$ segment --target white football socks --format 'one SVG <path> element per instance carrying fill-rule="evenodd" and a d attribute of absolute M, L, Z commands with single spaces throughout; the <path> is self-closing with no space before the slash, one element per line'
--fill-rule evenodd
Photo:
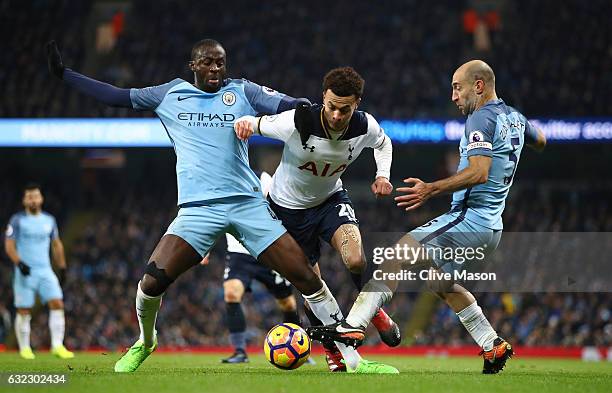
<path fill-rule="evenodd" d="M 155 328 L 156 318 L 160 307 L 163 294 L 154 297 L 144 294 L 140 287 L 140 283 L 139 281 L 136 298 L 136 311 L 140 328 L 140 338 L 144 343 L 146 348 L 152 347 L 154 342 L 154 338 L 156 334 Z"/>
<path fill-rule="evenodd" d="M 15 331 L 18 344 L 20 350 L 30 348 L 30 326 L 31 316 L 30 314 L 24 315 L 17 313 L 15 320 Z"/>
<path fill-rule="evenodd" d="M 391 300 L 393 294 L 387 285 L 381 282 L 372 279 L 366 283 L 359 294 L 348 315 L 346 321 L 350 326 L 354 327 L 367 328 L 371 320 L 383 304 L 385 304 Z"/>
<path fill-rule="evenodd" d="M 476 301 L 457 313 L 459 319 L 476 342 L 481 347 L 486 351 L 492 350 L 495 338 L 497 338 L 497 334 L 490 324 L 486 317 L 484 315 L 480 306 L 479 307 Z"/>
<path fill-rule="evenodd" d="M 49 320 L 48 322 L 50 331 L 51 341 L 51 347 L 55 348 L 63 345 L 64 336 L 65 332 L 65 315 L 63 309 L 49 310 Z"/>
<path fill-rule="evenodd" d="M 319 320 L 325 325 L 332 324 L 342 319 L 343 317 L 342 313 L 335 299 L 324 282 L 323 283 L 323 287 L 318 291 L 311 295 L 305 295 L 303 296 L 308 303 L 312 311 Z M 356 368 L 361 360 L 361 357 L 357 351 L 353 348 L 337 342 L 335 343 L 342 354 L 347 366 L 352 369 Z"/>

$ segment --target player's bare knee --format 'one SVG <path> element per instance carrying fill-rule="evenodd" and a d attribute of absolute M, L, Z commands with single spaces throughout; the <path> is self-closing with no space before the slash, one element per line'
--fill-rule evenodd
<path fill-rule="evenodd" d="M 224 301 L 227 303 L 240 303 L 242 300 L 244 289 L 241 282 L 237 280 L 229 280 L 224 282 Z"/>
<path fill-rule="evenodd" d="M 174 280 L 167 275 L 164 269 L 159 269 L 155 261 L 150 261 L 145 268 L 145 273 L 140 283 L 140 288 L 145 295 L 152 296 L 158 296 L 164 293 Z"/>
<path fill-rule="evenodd" d="M 242 296 L 235 292 L 225 292 L 224 295 L 224 301 L 227 303 L 240 303 L 242 300 Z"/>

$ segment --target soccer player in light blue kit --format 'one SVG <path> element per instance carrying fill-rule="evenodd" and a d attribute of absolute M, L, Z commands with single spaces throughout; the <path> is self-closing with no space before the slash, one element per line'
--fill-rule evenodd
<path fill-rule="evenodd" d="M 51 352 L 58 357 L 65 359 L 73 358 L 74 354 L 65 348 L 63 344 L 65 329 L 63 294 L 60 284 L 65 279 L 66 263 L 63 245 L 60 238 L 55 218 L 47 212 L 42 211 L 43 198 L 39 185 L 30 184 L 24 188 L 23 202 L 25 210 L 15 214 L 11 217 L 6 230 L 5 245 L 5 250 L 11 261 L 15 264 L 13 284 L 14 294 L 14 304 L 17 310 L 15 322 L 15 331 L 21 357 L 25 359 L 36 359 L 30 345 L 30 331 L 31 309 L 34 305 L 36 293 L 40 298 L 41 302 L 49 305 L 49 325 L 51 340 Z M 52 268 L 50 257 L 50 247 L 53 260 L 58 269 L 59 280 Z"/>
<path fill-rule="evenodd" d="M 501 238 L 502 224 L 502 214 L 509 189 L 512 184 L 522 149 L 525 144 L 539 151 L 545 147 L 546 140 L 543 134 L 528 122 L 524 116 L 497 97 L 493 70 L 484 61 L 474 60 L 464 64 L 455 71 L 452 80 L 452 99 L 464 115 L 468 115 L 464 132 L 460 144 L 460 161 L 457 174 L 428 184 L 417 178 L 409 178 L 404 180 L 410 187 L 397 188 L 398 192 L 404 194 L 395 198 L 397 205 L 408 211 L 418 208 L 431 197 L 440 194 L 453 193 L 451 210 L 405 235 L 399 243 L 416 250 L 422 247 L 432 250 L 484 247 L 488 253 L 496 248 Z M 431 289 L 457 313 L 459 319 L 482 350 L 484 361 L 483 374 L 495 374 L 502 370 L 507 360 L 513 353 L 512 346 L 497 335 L 470 292 L 454 280 L 429 279 L 428 283 Z M 335 325 L 310 329 L 314 338 L 334 340 L 357 345 L 364 337 L 364 329 L 380 305 L 390 300 L 399 282 L 391 279 L 379 280 L 372 279 L 364 287 L 345 320 Z M 433 271 L 450 273 L 459 272 L 468 267 L 466 262 L 450 259 L 444 259 L 433 253 L 421 253 L 421 257 L 410 262 L 417 267 L 429 262 L 433 264 Z M 383 264 L 383 271 L 387 273 L 398 273 L 402 267 L 398 260 Z"/>
<path fill-rule="evenodd" d="M 199 263 L 221 235 L 229 233 L 239 240 L 257 260 L 287 278 L 304 296 L 314 313 L 321 316 L 339 312 L 338 304 L 330 292 L 317 276 L 300 247 L 273 215 L 267 202 L 262 196 L 259 179 L 249 167 L 247 143 L 238 139 L 233 130 L 234 120 L 242 116 L 263 113 L 273 114 L 294 108 L 299 100 L 242 79 L 226 79 L 226 52 L 216 40 L 207 39 L 197 42 L 192 49 L 189 66 L 194 75 L 194 84 L 178 78 L 159 86 L 136 89 L 122 89 L 90 78 L 64 67 L 57 45 L 53 40 L 47 44 L 48 67 L 51 73 L 76 89 L 109 105 L 155 111 L 173 144 L 177 159 L 176 165 L 179 213 L 157 245 L 148 262 L 137 290 L 136 307 L 141 333 L 140 338 L 115 365 L 115 372 L 134 372 L 158 345 L 155 324 L 163 293 L 182 273 Z M 395 368 L 372 362 L 362 362 L 357 352 L 349 348 L 355 365 L 355 372 L 398 372 Z"/>

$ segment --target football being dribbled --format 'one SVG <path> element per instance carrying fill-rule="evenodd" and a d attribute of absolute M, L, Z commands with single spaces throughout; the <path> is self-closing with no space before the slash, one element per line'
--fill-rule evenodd
<path fill-rule="evenodd" d="M 311 341 L 307 334 L 300 326 L 290 323 L 283 323 L 273 327 L 267 334 L 264 343 L 264 353 L 269 362 L 278 368 L 286 370 L 296 369 L 306 362 L 310 354 L 311 348 Z"/>

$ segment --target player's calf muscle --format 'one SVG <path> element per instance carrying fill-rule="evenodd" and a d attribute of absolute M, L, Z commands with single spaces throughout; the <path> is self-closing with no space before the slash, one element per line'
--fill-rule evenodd
<path fill-rule="evenodd" d="M 347 269 L 353 273 L 359 273 L 363 271 L 366 262 L 363 253 L 360 231 L 356 225 L 348 224 L 344 224 L 337 229 L 332 238 L 332 245 L 340 254 Z"/>
<path fill-rule="evenodd" d="M 241 281 L 236 279 L 225 281 L 223 285 L 224 289 L 224 301 L 230 303 L 236 303 L 241 302 L 244 292 L 244 288 Z"/>
<path fill-rule="evenodd" d="M 277 272 L 288 280 L 304 295 L 309 295 L 314 293 L 322 288 L 322 283 L 310 265 L 303 251 L 295 241 L 289 234 L 285 233 L 264 251 L 259 258 L 264 264 Z"/>
<path fill-rule="evenodd" d="M 141 289 L 146 295 L 153 296 L 158 296 L 165 292 L 175 279 L 179 277 L 182 273 L 200 262 L 201 256 L 186 241 L 179 237 L 174 235 L 164 235 L 153 252 L 145 269 L 145 273 L 140 283 Z"/>

